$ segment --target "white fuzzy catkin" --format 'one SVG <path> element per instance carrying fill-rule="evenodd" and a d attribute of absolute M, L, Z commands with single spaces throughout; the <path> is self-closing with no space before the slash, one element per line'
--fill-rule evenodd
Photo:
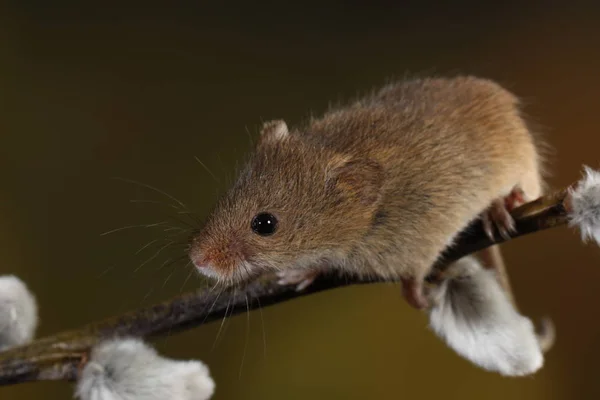
<path fill-rule="evenodd" d="M 0 276 L 0 350 L 5 350 L 11 347 L 22 345 L 27 343 L 32 340 L 36 329 L 38 321 L 37 306 L 35 298 L 24 283 L 18 277 L 11 275 Z"/>
<path fill-rule="evenodd" d="M 593 239 L 596 243 L 600 245 L 600 173 L 584 165 L 584 176 L 575 186 L 569 190 L 570 198 L 570 210 L 569 217 L 571 226 L 578 226 L 583 240 Z"/>
<path fill-rule="evenodd" d="M 76 392 L 76 397 L 81 400 L 202 400 L 208 399 L 212 396 L 215 386 L 207 366 L 196 360 L 184 361 L 169 359 L 161 356 L 152 348 L 139 339 L 126 338 L 108 340 L 96 346 L 92 351 L 90 359 L 82 371 L 77 383 Z"/>
<path fill-rule="evenodd" d="M 483 268 L 474 257 L 465 257 L 450 267 L 452 276 L 434 288 L 430 290 L 429 295 L 434 305 L 430 311 L 430 325 L 433 331 L 460 355 L 487 370 L 494 371 L 506 376 L 520 376 L 530 374 L 538 370 L 543 364 L 543 355 L 532 322 L 518 313 L 499 284 L 493 272 Z"/>

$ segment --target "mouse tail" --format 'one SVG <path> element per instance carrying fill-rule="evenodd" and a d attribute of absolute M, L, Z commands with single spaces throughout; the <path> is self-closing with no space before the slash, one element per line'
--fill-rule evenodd
<path fill-rule="evenodd" d="M 555 342 L 556 338 L 556 329 L 554 324 L 549 317 L 544 317 L 546 318 L 542 318 L 540 325 L 536 332 L 537 340 L 541 350 L 544 353 L 548 352 L 553 346 Z"/>

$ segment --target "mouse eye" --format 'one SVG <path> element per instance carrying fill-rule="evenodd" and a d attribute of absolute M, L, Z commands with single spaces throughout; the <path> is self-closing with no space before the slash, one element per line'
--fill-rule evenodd
<path fill-rule="evenodd" d="M 251 227 L 254 232 L 262 236 L 268 236 L 273 234 L 276 230 L 278 221 L 276 217 L 269 213 L 260 213 L 254 217 L 251 223 Z"/>

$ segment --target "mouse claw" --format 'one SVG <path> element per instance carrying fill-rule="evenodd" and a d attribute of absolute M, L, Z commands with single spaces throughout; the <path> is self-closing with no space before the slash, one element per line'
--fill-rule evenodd
<path fill-rule="evenodd" d="M 483 214 L 481 219 L 482 219 L 483 228 L 486 234 L 492 241 L 496 241 L 494 233 L 494 226 L 500 235 L 504 240 L 508 240 L 516 231 L 515 222 L 510 213 L 515 208 L 524 203 L 524 192 L 519 188 L 515 188 L 508 196 L 494 200 L 489 208 Z"/>
<path fill-rule="evenodd" d="M 290 269 L 288 270 L 280 271 L 276 274 L 279 279 L 277 283 L 282 286 L 291 285 L 296 285 L 296 291 L 302 291 L 312 284 L 319 274 L 319 272 L 315 270 L 307 269 Z"/>

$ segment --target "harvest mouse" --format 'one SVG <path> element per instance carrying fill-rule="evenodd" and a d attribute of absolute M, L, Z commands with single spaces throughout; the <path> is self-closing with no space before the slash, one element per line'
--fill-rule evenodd
<path fill-rule="evenodd" d="M 522 116 L 519 99 L 493 81 L 469 76 L 450 78 L 413 79 L 390 84 L 346 106 L 332 109 L 319 118 L 312 118 L 303 125 L 291 128 L 281 119 L 264 123 L 256 149 L 228 193 L 220 201 L 201 232 L 192 238 L 189 254 L 198 271 L 226 283 L 238 283 L 263 271 L 279 271 L 283 284 L 299 284 L 300 290 L 326 268 L 360 276 L 402 280 L 404 297 L 416 308 L 426 307 L 429 303 L 423 293 L 423 282 L 441 253 L 470 222 L 481 217 L 490 236 L 511 231 L 514 222 L 508 213 L 512 207 L 540 196 L 542 191 L 541 164 L 537 141 Z M 492 267 L 505 277 L 502 261 L 496 247 L 487 252 Z M 507 290 L 508 281 L 503 277 L 503 284 Z"/>

